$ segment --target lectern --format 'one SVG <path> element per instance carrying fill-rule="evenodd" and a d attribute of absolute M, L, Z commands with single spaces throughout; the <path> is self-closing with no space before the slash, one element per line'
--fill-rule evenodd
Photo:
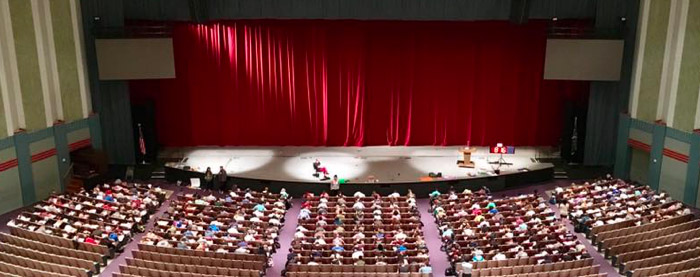
<path fill-rule="evenodd" d="M 476 148 L 471 148 L 467 147 L 459 150 L 463 155 L 463 160 L 461 160 L 457 161 L 458 166 L 464 168 L 474 168 L 475 166 L 474 162 L 471 161 L 471 155 L 476 152 Z"/>

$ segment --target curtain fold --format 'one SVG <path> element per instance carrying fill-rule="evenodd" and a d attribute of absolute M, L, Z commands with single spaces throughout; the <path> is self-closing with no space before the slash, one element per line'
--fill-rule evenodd
<path fill-rule="evenodd" d="M 562 132 L 562 102 L 570 100 L 559 91 L 558 81 L 542 81 L 546 40 L 546 23 L 534 21 L 524 25 L 514 25 L 504 21 L 482 22 L 341 21 L 303 20 L 239 20 L 200 24 L 177 23 L 173 37 L 177 79 L 131 81 L 132 101 L 155 100 L 160 143 L 167 146 L 230 145 L 298 145 L 321 146 L 410 145 L 490 145 L 500 142 L 510 145 L 558 145 Z M 587 83 L 572 89 L 570 93 L 587 93 Z"/>

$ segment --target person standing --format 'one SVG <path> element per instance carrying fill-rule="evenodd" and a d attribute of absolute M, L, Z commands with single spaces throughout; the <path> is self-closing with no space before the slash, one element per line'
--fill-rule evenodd
<path fill-rule="evenodd" d="M 220 166 L 220 170 L 218 173 L 217 179 L 218 181 L 219 190 L 224 191 L 226 190 L 227 186 L 227 173 L 223 166 Z"/>
<path fill-rule="evenodd" d="M 213 181 L 214 177 L 213 172 L 212 172 L 210 167 L 207 167 L 206 171 L 204 175 L 204 189 L 212 189 L 213 185 Z"/>
<path fill-rule="evenodd" d="M 339 192 L 340 188 L 340 182 L 337 175 L 334 175 L 331 181 L 330 186 L 331 195 L 333 196 L 337 196 Z"/>

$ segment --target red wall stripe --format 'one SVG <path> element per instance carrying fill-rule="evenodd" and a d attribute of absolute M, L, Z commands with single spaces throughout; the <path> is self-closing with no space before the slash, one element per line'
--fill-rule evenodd
<path fill-rule="evenodd" d="M 54 149 L 50 149 L 31 156 L 31 162 L 34 163 L 51 157 L 56 155 L 57 154 L 55 147 Z"/>
<path fill-rule="evenodd" d="M 89 137 L 88 139 L 81 140 L 70 144 L 69 147 L 70 151 L 73 151 L 90 146 L 91 145 L 91 141 Z"/>
<path fill-rule="evenodd" d="M 669 149 L 664 149 L 663 151 L 663 155 L 664 155 L 682 162 L 687 163 L 688 163 L 689 159 L 689 156 Z"/>
<path fill-rule="evenodd" d="M 663 151 L 663 155 L 676 160 L 686 163 L 688 163 L 689 160 L 689 156 L 664 147 Z M 646 152 L 650 152 L 651 148 L 651 146 L 650 145 L 640 141 L 632 139 L 629 139 L 627 144 L 634 148 L 642 150 Z"/>
<path fill-rule="evenodd" d="M 633 148 L 639 149 L 648 152 L 650 152 L 651 148 L 652 147 L 648 144 L 633 139 L 629 139 L 628 142 L 629 145 Z"/>
<path fill-rule="evenodd" d="M 17 159 L 13 159 L 2 163 L 0 163 L 0 172 L 5 171 L 18 166 L 18 161 Z"/>

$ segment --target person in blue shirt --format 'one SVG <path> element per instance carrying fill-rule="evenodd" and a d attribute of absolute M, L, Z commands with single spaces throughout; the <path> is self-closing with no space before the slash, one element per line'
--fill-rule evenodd
<path fill-rule="evenodd" d="M 430 198 L 434 198 L 439 196 L 441 194 L 437 188 L 436 190 L 432 192 L 429 194 Z"/>
<path fill-rule="evenodd" d="M 432 269 L 429 265 L 422 263 L 421 265 L 420 263 L 419 273 L 424 274 L 430 274 L 432 273 Z"/>
<path fill-rule="evenodd" d="M 266 209 L 263 203 L 257 203 L 259 204 L 255 205 L 253 209 L 257 211 L 262 212 L 266 210 Z"/>
<path fill-rule="evenodd" d="M 493 208 L 489 210 L 490 215 L 491 214 L 495 214 L 498 213 L 498 210 L 495 208 Z"/>
<path fill-rule="evenodd" d="M 118 239 L 118 235 L 116 233 L 112 232 L 109 235 L 109 239 L 116 242 Z"/>
<path fill-rule="evenodd" d="M 216 225 L 212 224 L 209 226 L 209 230 L 216 232 L 220 230 L 220 228 Z"/>
<path fill-rule="evenodd" d="M 106 195 L 104 199 L 105 201 L 114 202 L 114 197 L 113 199 L 112 195 Z"/>
<path fill-rule="evenodd" d="M 336 245 L 332 247 L 331 250 L 337 252 L 343 252 L 345 250 L 343 246 L 340 245 Z"/>

